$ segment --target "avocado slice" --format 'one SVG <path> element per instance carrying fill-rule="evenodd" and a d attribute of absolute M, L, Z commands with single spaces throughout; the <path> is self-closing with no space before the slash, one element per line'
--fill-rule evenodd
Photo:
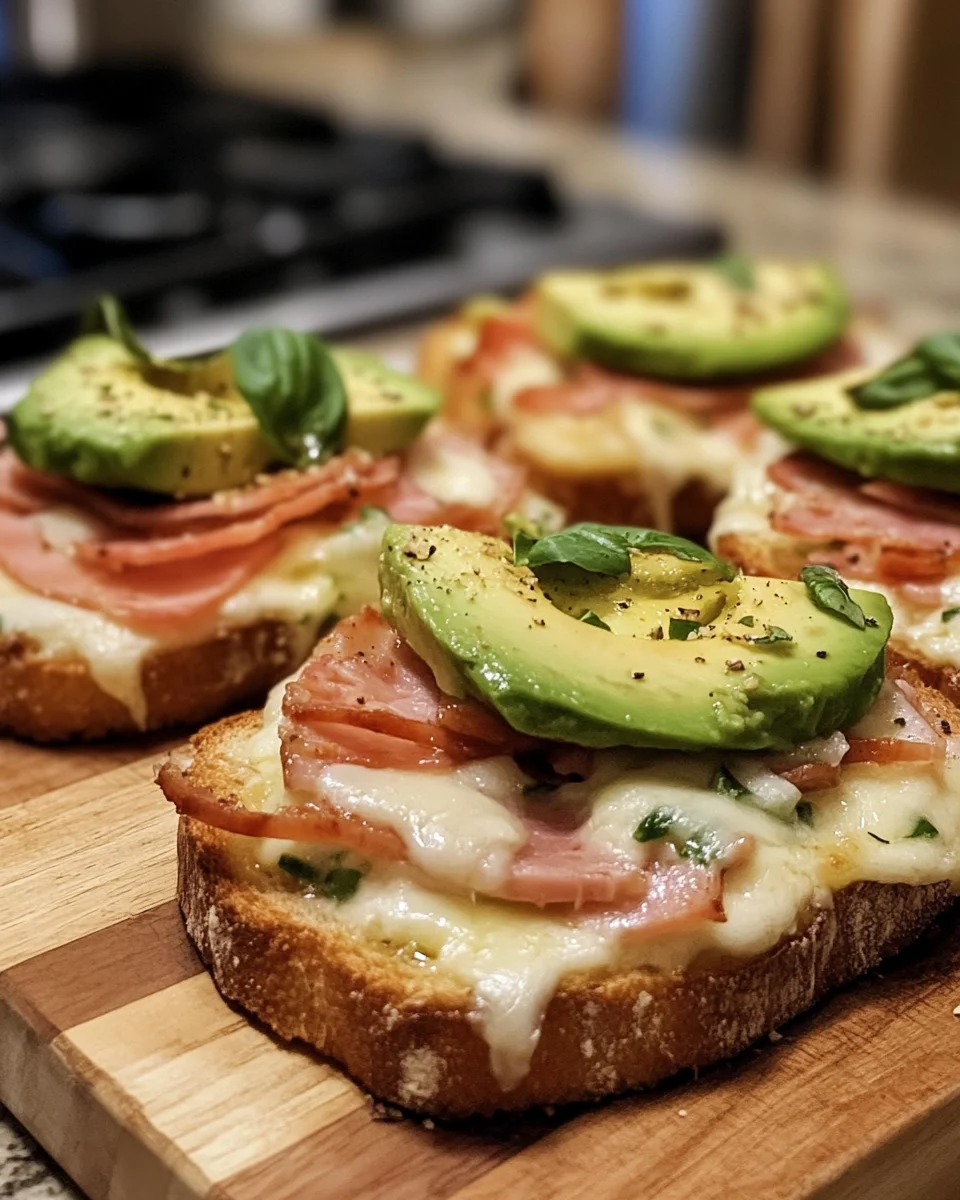
<path fill-rule="evenodd" d="M 136 352 L 134 347 L 103 333 L 79 337 L 38 377 L 7 418 L 8 436 L 17 453 L 29 466 L 97 486 L 131 488 L 183 498 L 206 495 L 250 483 L 261 471 L 277 462 L 277 452 L 263 433 L 250 406 L 235 387 L 228 354 L 164 364 Z M 339 349 L 333 353 L 347 392 L 348 417 L 346 443 L 378 455 L 397 451 L 412 441 L 439 406 L 439 396 L 431 389 L 384 366 L 373 356 Z"/>
<path fill-rule="evenodd" d="M 960 494 L 960 390 L 944 391 L 893 408 L 868 409 L 858 406 L 850 392 L 877 372 L 859 368 L 854 371 L 763 389 L 753 394 L 751 405 L 757 417 L 792 441 L 837 464 L 866 476 Z"/>
<path fill-rule="evenodd" d="M 893 620 L 886 600 L 876 592 L 851 592 L 868 621 L 862 630 L 815 606 L 802 583 L 742 577 L 722 582 L 710 568 L 685 565 L 675 576 L 677 590 L 649 584 L 651 572 L 661 556 L 631 554 L 632 573 L 612 579 L 557 565 L 550 580 L 514 563 L 510 549 L 497 539 L 443 527 L 393 525 L 385 533 L 380 572 L 382 608 L 388 619 L 432 668 L 441 687 L 452 694 L 474 694 L 497 709 L 512 727 L 528 734 L 598 747 L 624 745 L 671 749 L 784 749 L 855 723 L 871 705 L 883 680 L 885 646 Z M 663 555 L 664 578 L 669 578 L 670 556 Z"/>
<path fill-rule="evenodd" d="M 717 379 L 763 372 L 806 359 L 830 345 L 840 335 L 849 316 L 849 300 L 836 272 L 820 262 L 742 261 L 742 270 L 731 272 L 720 259 L 714 263 L 657 263 L 601 273 L 567 272 L 546 275 L 536 289 L 537 326 L 542 340 L 561 356 L 590 360 L 628 372 L 678 379 Z"/>
<path fill-rule="evenodd" d="M 347 445 L 364 449 L 374 455 L 386 455 L 402 450 L 416 438 L 424 426 L 438 411 L 441 401 L 440 393 L 420 381 L 392 369 L 374 355 L 348 349 L 334 348 L 332 354 L 347 393 L 348 413 L 346 440 Z"/>
<path fill-rule="evenodd" d="M 141 360 L 119 341 L 102 334 L 78 338 L 33 381 L 27 393 L 7 417 L 8 433 L 16 453 L 30 466 L 98 486 L 135 488 L 180 497 L 199 496 L 248 483 L 274 460 L 274 451 L 262 435 L 249 406 L 233 388 L 229 367 L 224 359 L 203 360 L 194 369 L 175 370 Z"/>

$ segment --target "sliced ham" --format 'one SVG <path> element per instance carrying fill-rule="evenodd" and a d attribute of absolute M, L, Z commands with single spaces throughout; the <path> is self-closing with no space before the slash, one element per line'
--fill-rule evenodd
<path fill-rule="evenodd" d="M 399 476 L 399 461 L 394 458 L 374 460 L 359 452 L 350 451 L 331 460 L 321 468 L 305 473 L 310 478 L 310 486 L 293 489 L 293 480 L 279 476 L 272 502 L 257 512 L 202 531 L 187 530 L 167 536 L 126 539 L 109 538 L 77 543 L 74 556 L 81 562 L 119 571 L 129 568 L 187 561 L 257 543 L 296 521 L 328 514 L 332 520 L 342 520 L 348 509 L 360 504 L 383 500 Z"/>
<path fill-rule="evenodd" d="M 617 373 L 587 362 L 578 363 L 572 369 L 570 378 L 558 384 L 524 389 L 514 399 L 515 408 L 527 412 L 583 414 L 595 412 L 625 399 L 647 401 L 710 421 L 741 412 L 747 408 L 751 394 L 761 384 L 815 376 L 841 370 L 858 364 L 862 358 L 859 345 L 849 336 L 815 358 L 793 369 L 760 378 L 712 384 L 670 382 L 655 378 Z"/>
<path fill-rule="evenodd" d="M 951 520 L 935 520 L 899 508 L 866 492 L 862 479 L 852 473 L 828 464 L 805 452 L 798 452 L 772 463 L 767 475 L 777 488 L 772 517 L 773 527 L 780 533 L 813 541 L 842 543 L 843 549 L 815 554 L 810 560 L 829 563 L 853 577 L 893 581 L 935 581 L 947 574 L 952 559 L 960 553 L 960 525 Z"/>
<path fill-rule="evenodd" d="M 112 619 L 145 632 L 158 633 L 212 616 L 227 599 L 260 572 L 279 550 L 279 535 L 273 535 L 253 544 L 212 553 L 192 564 L 188 573 L 177 563 L 143 567 L 119 574 L 89 566 L 46 544 L 39 527 L 32 518 L 0 510 L 0 568 L 24 587 L 44 597 L 108 614 Z"/>
<path fill-rule="evenodd" d="M 284 698 L 281 743 L 286 782 L 292 788 L 304 788 L 320 763 L 345 762 L 371 767 L 448 770 L 469 759 L 516 753 L 538 745 L 534 740 L 515 732 L 494 712 L 473 699 L 456 699 L 442 694 L 430 670 L 377 611 L 370 608 L 340 622 L 332 633 L 321 641 L 299 677 L 288 685 Z"/>
<path fill-rule="evenodd" d="M 647 875 L 648 889 L 641 898 L 621 902 L 616 905 L 587 905 L 580 910 L 579 919 L 585 924 L 591 924 L 618 933 L 621 942 L 628 944 L 642 941 L 665 934 L 680 933 L 694 929 L 703 921 L 722 922 L 726 920 L 723 905 L 723 874 L 721 869 L 688 863 L 672 864 L 654 863 Z"/>

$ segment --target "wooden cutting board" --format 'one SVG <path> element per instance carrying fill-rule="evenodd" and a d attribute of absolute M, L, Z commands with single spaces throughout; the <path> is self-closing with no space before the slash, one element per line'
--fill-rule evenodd
<path fill-rule="evenodd" d="M 331 1062 L 280 1043 L 220 999 L 183 932 L 175 901 L 175 815 L 151 782 L 159 744 L 111 750 L 39 750 L 0 742 L 0 1097 L 94 1200 L 289 1200 L 325 1196 L 348 1200 L 606 1198 L 815 1200 L 956 1200 L 960 1195 L 960 990 L 960 921 L 952 920 L 888 970 L 844 992 L 732 1064 L 636 1097 L 597 1107 L 446 1128 L 415 1120 L 385 1121 Z"/>

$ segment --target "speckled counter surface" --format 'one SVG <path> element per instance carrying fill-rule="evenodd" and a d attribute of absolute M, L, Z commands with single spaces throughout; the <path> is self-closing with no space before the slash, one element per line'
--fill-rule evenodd
<path fill-rule="evenodd" d="M 0 1107 L 0 1198 L 15 1200 L 79 1200 L 80 1194 L 63 1176 L 48 1157 L 4 1109 Z"/>

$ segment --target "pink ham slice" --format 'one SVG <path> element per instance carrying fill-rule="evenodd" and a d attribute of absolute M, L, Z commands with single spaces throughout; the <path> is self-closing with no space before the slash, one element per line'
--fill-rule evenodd
<path fill-rule="evenodd" d="M 187 530 L 165 536 L 128 539 L 109 538 L 78 543 L 74 554 L 79 562 L 116 570 L 192 560 L 257 543 L 296 521 L 327 515 L 336 523 L 360 502 L 372 503 L 383 499 L 399 477 L 399 465 L 396 459 L 373 460 L 356 452 L 349 452 L 332 460 L 319 469 L 305 473 L 310 485 L 294 487 L 293 481 L 281 475 L 273 487 L 273 498 L 268 505 L 244 516 L 202 531 Z M 271 490 L 267 484 L 261 491 Z"/>
<path fill-rule="evenodd" d="M 579 917 L 582 923 L 618 933 L 620 942 L 628 944 L 641 942 L 663 934 L 675 934 L 694 929 L 703 921 L 724 922 L 726 918 L 723 906 L 723 875 L 721 870 L 689 863 L 671 864 L 654 862 L 646 877 L 648 886 L 644 894 L 635 900 L 626 900 L 614 906 L 588 905 L 580 910 Z"/>
<path fill-rule="evenodd" d="M 242 587 L 276 555 L 280 542 L 276 535 L 249 546 L 212 553 L 185 572 L 178 564 L 145 567 L 119 575 L 84 565 L 70 556 L 45 544 L 39 528 L 31 518 L 0 510 L 0 567 L 23 587 L 45 597 L 110 615 L 111 619 L 147 633 L 159 633 L 212 616 L 229 597 Z"/>
<path fill-rule="evenodd" d="M 852 473 L 826 463 L 802 451 L 776 461 L 768 469 L 768 476 L 779 490 L 774 503 L 772 522 L 777 532 L 814 541 L 840 543 L 854 550 L 838 555 L 828 551 L 810 560 L 828 562 L 854 577 L 889 581 L 934 580 L 946 575 L 951 559 L 960 553 L 960 525 L 953 520 L 932 519 L 896 506 L 888 501 L 903 490 L 881 491 L 886 500 L 875 497 L 877 489 Z"/>

